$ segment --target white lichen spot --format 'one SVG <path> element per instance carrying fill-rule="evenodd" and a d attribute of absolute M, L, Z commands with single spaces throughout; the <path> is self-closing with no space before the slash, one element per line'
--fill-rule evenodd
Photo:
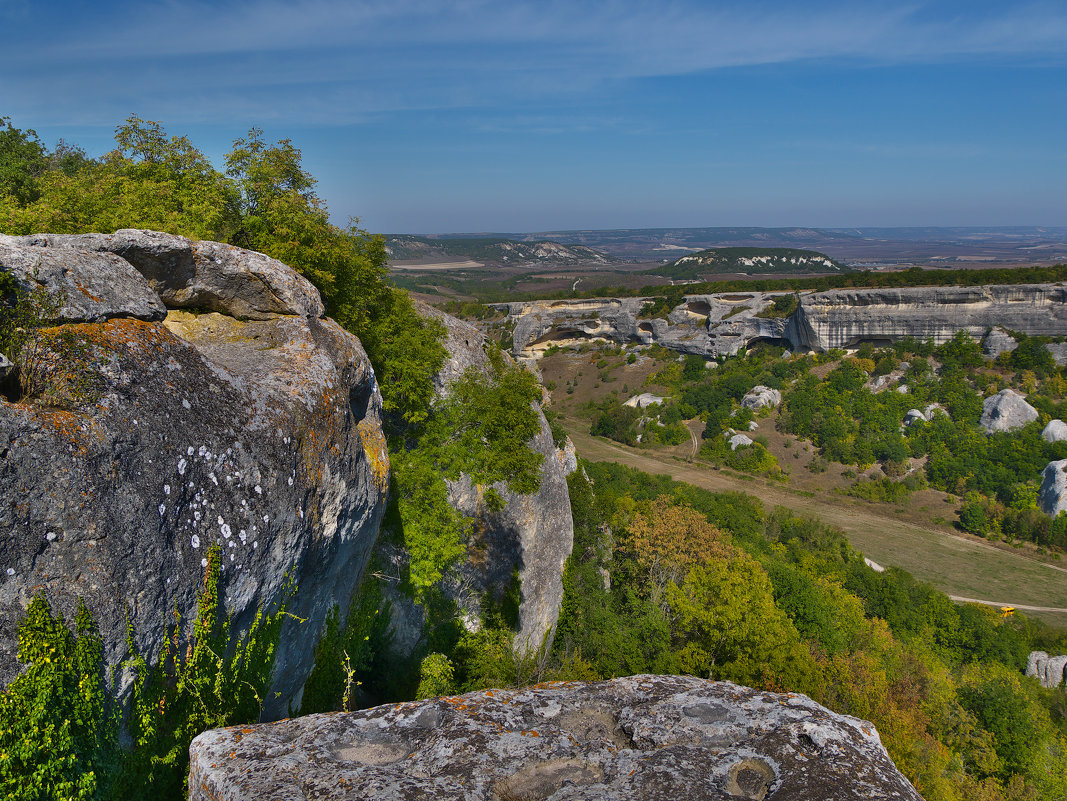
<path fill-rule="evenodd" d="M 6 572 L 8 576 L 14 576 L 15 572 L 14 568 L 9 567 Z"/>
<path fill-rule="evenodd" d="M 264 515 L 263 518 L 263 522 L 265 523 L 269 523 L 269 515 Z"/>
<path fill-rule="evenodd" d="M 56 537 L 56 536 L 55 532 L 47 532 L 46 536 L 46 540 L 50 542 L 54 541 Z"/>
<path fill-rule="evenodd" d="M 227 524 L 223 523 L 220 527 L 220 531 L 225 539 L 230 539 L 231 535 L 231 527 Z"/>
<path fill-rule="evenodd" d="M 187 399 L 183 399 L 182 404 L 183 407 L 188 410 L 191 409 L 191 405 L 189 401 Z"/>
<path fill-rule="evenodd" d="M 261 486 L 257 484 L 254 489 L 257 494 L 262 495 L 262 490 Z"/>
<path fill-rule="evenodd" d="M 219 484 L 218 480 L 214 474 L 209 474 L 209 477 L 216 487 L 220 485 Z"/>
<path fill-rule="evenodd" d="M 293 477 L 289 477 L 288 480 L 288 486 L 292 487 L 291 486 L 293 485 L 294 481 Z"/>
<path fill-rule="evenodd" d="M 198 535 L 194 534 L 191 538 L 191 544 L 194 549 L 198 549 L 200 546 L 200 539 Z"/>
<path fill-rule="evenodd" d="M 209 561 L 205 558 L 204 557 L 201 561 L 201 566 L 206 568 Z"/>
<path fill-rule="evenodd" d="M 189 446 L 186 453 L 189 457 L 190 456 L 194 455 L 196 451 L 195 450 L 192 446 Z"/>
<path fill-rule="evenodd" d="M 165 505 L 163 504 L 158 505 L 158 510 L 160 517 L 163 517 L 165 513 Z"/>
<path fill-rule="evenodd" d="M 168 484 L 164 484 L 163 489 L 165 495 L 169 496 L 171 491 L 170 485 Z"/>
<path fill-rule="evenodd" d="M 254 550 L 258 548 L 258 541 L 254 541 L 252 546 Z"/>
<path fill-rule="evenodd" d="M 187 465 L 186 459 L 183 457 L 178 460 L 178 471 L 180 475 L 184 475 L 185 470 Z"/>
<path fill-rule="evenodd" d="M 247 534 L 245 530 L 240 530 L 238 535 L 242 543 L 246 543 L 247 538 Z"/>
<path fill-rule="evenodd" d="M 196 511 L 195 513 L 194 511 L 194 519 L 195 523 L 200 521 L 202 516 L 200 512 Z"/>
<path fill-rule="evenodd" d="M 235 556 L 232 552 L 229 557 L 231 562 L 234 561 L 235 557 Z"/>

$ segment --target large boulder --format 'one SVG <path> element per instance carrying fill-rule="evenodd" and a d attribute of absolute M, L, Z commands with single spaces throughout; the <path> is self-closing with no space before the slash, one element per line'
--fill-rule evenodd
<path fill-rule="evenodd" d="M 54 409 L 41 403 L 0 399 L 0 572 L 0 681 L 17 674 L 16 625 L 34 594 L 41 592 L 70 620 L 81 597 L 99 623 L 108 663 L 116 666 L 124 656 L 127 620 L 137 649 L 151 661 L 158 658 L 175 611 L 187 622 L 194 615 L 207 550 L 217 543 L 223 550 L 221 593 L 235 633 L 248 629 L 257 613 L 279 598 L 288 572 L 300 588 L 288 609 L 304 621 L 286 623 L 278 649 L 274 686 L 267 698 L 267 715 L 278 716 L 298 698 L 313 661 L 312 643 L 334 605 L 346 610 L 376 537 L 387 489 L 388 457 L 379 421 L 380 399 L 371 367 L 358 340 L 332 321 L 315 315 L 262 313 L 263 319 L 240 319 L 230 314 L 167 311 L 147 281 L 127 261 L 99 246 L 79 250 L 78 243 L 106 241 L 86 237 L 45 238 L 45 247 L 4 240 L 0 268 L 24 277 L 23 264 L 39 261 L 34 280 L 66 295 L 65 316 L 90 323 L 70 327 L 89 341 L 92 357 L 69 367 L 90 379 L 97 391 L 86 404 Z M 212 243 L 191 243 L 193 252 L 227 252 L 236 272 L 256 273 L 265 293 L 280 296 L 306 282 L 286 267 L 279 284 L 258 268 L 266 257 Z M 119 675 L 119 694 L 129 689 L 130 674 Z M 165 235 L 144 234 L 145 242 L 170 241 Z M 238 294 L 229 308 L 247 308 Z"/>
<path fill-rule="evenodd" d="M 1025 401 L 1025 397 L 1010 389 L 1005 389 L 985 399 L 983 403 L 983 413 L 979 422 L 980 426 L 988 433 L 999 431 L 1010 431 L 1018 429 L 1038 419 L 1038 413 L 1036 409 Z"/>
<path fill-rule="evenodd" d="M 469 801 L 497 798 L 608 801 L 677 801 L 681 799 L 804 799 L 808 801 L 870 799 L 921 801 L 921 796 L 893 765 L 871 723 L 829 711 L 802 695 L 764 692 L 692 677 L 644 675 L 593 683 L 574 682 L 542 685 L 523 690 L 491 690 L 459 696 L 383 706 L 354 713 L 310 716 L 282 722 L 209 731 L 197 736 L 190 748 L 189 801 L 250 801 L 254 799 L 315 798 L 324 801 L 363 798 L 390 801 L 427 798 Z"/>
<path fill-rule="evenodd" d="M 642 393 L 631 397 L 623 403 L 624 406 L 633 408 L 644 409 L 652 405 L 664 403 L 664 397 L 656 395 L 652 393 Z"/>
<path fill-rule="evenodd" d="M 1067 460 L 1059 460 L 1048 463 L 1042 474 L 1042 482 L 1039 489 L 1038 500 L 1039 506 L 1044 512 L 1052 517 L 1058 516 L 1060 512 L 1067 511 Z"/>
<path fill-rule="evenodd" d="M 758 385 L 748 392 L 741 400 L 741 405 L 746 408 L 756 410 L 763 408 L 776 408 L 781 402 L 781 395 L 780 391 L 762 385 Z"/>
<path fill-rule="evenodd" d="M 751 446 L 754 441 L 746 435 L 741 433 L 734 433 L 733 435 L 729 436 L 727 441 L 732 451 L 735 450 L 739 447 L 744 447 Z"/>
<path fill-rule="evenodd" d="M 1005 352 L 1012 352 L 1018 347 L 1018 343 L 1010 333 L 999 327 L 993 327 L 986 335 L 982 342 L 983 350 L 986 356 L 990 359 L 995 359 Z"/>
<path fill-rule="evenodd" d="M 1059 419 L 1055 419 L 1050 421 L 1042 431 L 1041 436 L 1043 440 L 1050 443 L 1067 440 L 1067 423 Z"/>
<path fill-rule="evenodd" d="M 167 307 L 173 309 L 205 309 L 241 318 L 267 319 L 276 314 L 321 317 L 324 313 L 324 306 L 317 290 L 304 278 L 281 262 L 263 254 L 216 242 L 197 241 L 165 233 L 135 229 L 122 229 L 113 234 L 35 235 L 7 238 L 19 244 L 43 248 L 57 247 L 87 252 L 95 251 L 114 254 L 140 273 Z"/>
<path fill-rule="evenodd" d="M 515 647 L 520 654 L 535 651 L 552 638 L 563 597 L 562 573 L 573 544 L 573 532 L 567 476 L 576 466 L 573 447 L 558 448 L 543 413 L 537 408 L 540 430 L 528 445 L 544 457 L 540 488 L 530 496 L 512 492 L 502 482 L 494 487 L 505 503 L 499 511 L 490 510 L 484 502 L 484 491 L 465 476 L 448 484 L 449 503 L 460 513 L 475 519 L 480 543 L 478 557 L 461 562 L 442 582 L 446 593 L 455 601 L 468 628 L 479 626 L 482 599 L 487 593 L 499 600 L 511 585 L 517 572 L 520 588 L 520 599 Z M 445 327 L 448 358 L 434 381 L 438 395 L 446 395 L 451 384 L 468 369 L 488 370 L 485 335 L 471 325 L 420 302 L 417 307 L 421 315 L 439 320 Z M 396 649 L 403 654 L 410 653 L 420 640 L 423 612 L 393 591 L 394 609 L 393 627 Z"/>
<path fill-rule="evenodd" d="M 1029 654 L 1025 676 L 1037 678 L 1044 688 L 1056 688 L 1063 684 L 1065 668 L 1067 668 L 1067 656 L 1062 655 L 1050 657 L 1048 653 L 1043 651 L 1034 651 Z"/>
<path fill-rule="evenodd" d="M 1058 366 L 1062 366 L 1067 365 L 1067 343 L 1062 342 L 1046 344 L 1046 347 L 1051 354 L 1054 362 Z"/>

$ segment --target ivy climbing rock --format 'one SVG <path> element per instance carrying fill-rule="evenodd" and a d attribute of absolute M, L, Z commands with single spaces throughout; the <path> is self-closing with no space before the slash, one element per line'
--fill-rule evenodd
<path fill-rule="evenodd" d="M 296 705 L 313 660 L 312 643 L 333 605 L 346 609 L 371 551 L 383 512 L 389 469 L 374 375 L 359 340 L 325 317 L 315 288 L 289 268 L 258 253 L 151 232 L 122 231 L 112 235 L 2 237 L 0 241 L 0 271 L 12 273 L 25 290 L 44 288 L 63 297 L 59 323 L 88 342 L 84 362 L 63 367 L 85 374 L 96 389 L 90 401 L 58 409 L 36 401 L 0 400 L 0 680 L 7 683 L 17 672 L 15 628 L 32 596 L 41 589 L 69 620 L 81 596 L 99 623 L 108 664 L 118 665 L 124 656 L 127 619 L 137 648 L 151 662 L 159 657 L 168 624 L 192 618 L 207 550 L 217 542 L 223 549 L 221 591 L 236 634 L 250 627 L 257 612 L 278 599 L 288 572 L 299 587 L 278 647 L 274 686 L 264 714 L 277 718 Z M 130 675 L 119 674 L 119 694 L 129 689 Z"/>

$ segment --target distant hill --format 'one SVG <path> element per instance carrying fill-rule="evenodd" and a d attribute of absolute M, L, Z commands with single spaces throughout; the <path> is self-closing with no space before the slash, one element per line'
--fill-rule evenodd
<path fill-rule="evenodd" d="M 511 239 L 494 237 L 444 238 L 405 235 L 387 236 L 386 249 L 391 261 L 460 261 L 471 260 L 486 263 L 515 264 L 529 262 L 570 264 L 577 263 L 610 263 L 618 260 L 585 245 L 564 245 L 551 240 L 531 241 L 516 241 Z"/>
<path fill-rule="evenodd" d="M 792 248 L 726 247 L 707 249 L 694 254 L 684 256 L 666 265 L 646 272 L 674 279 L 697 279 L 710 274 L 737 273 L 753 274 L 846 272 L 850 268 L 817 251 Z"/>

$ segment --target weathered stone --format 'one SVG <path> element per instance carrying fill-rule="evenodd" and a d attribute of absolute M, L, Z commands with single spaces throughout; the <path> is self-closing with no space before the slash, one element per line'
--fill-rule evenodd
<path fill-rule="evenodd" d="M 776 408 L 781 402 L 781 395 L 780 391 L 761 385 L 757 385 L 744 396 L 741 401 L 742 406 L 753 410 L 757 410 L 763 408 Z"/>
<path fill-rule="evenodd" d="M 1044 673 L 1044 664 L 1048 658 L 1047 652 L 1041 651 L 1032 651 L 1028 657 L 1027 666 L 1024 674 L 1029 677 L 1038 677 Z"/>
<path fill-rule="evenodd" d="M 731 436 L 729 436 L 728 441 L 731 450 L 735 450 L 739 447 L 746 447 L 752 445 L 754 441 L 745 434 L 736 433 Z"/>
<path fill-rule="evenodd" d="M 14 370 L 15 366 L 4 353 L 0 353 L 0 382 L 4 381 Z"/>
<path fill-rule="evenodd" d="M 872 723 L 828 711 L 802 695 L 754 691 L 733 684 L 679 676 L 637 676 L 604 682 L 547 684 L 523 690 L 492 690 L 460 696 L 384 706 L 355 713 L 310 716 L 294 720 L 204 732 L 191 743 L 189 801 L 246 801 L 289 798 L 344 799 L 471 801 L 498 798 L 605 801 L 756 800 L 840 801 L 870 799 L 921 801 L 921 797 L 892 764 Z"/>
<path fill-rule="evenodd" d="M 909 426 L 918 421 L 926 422 L 928 418 L 922 411 L 913 408 L 908 411 L 905 416 L 903 422 L 904 426 Z"/>
<path fill-rule="evenodd" d="M 931 403 L 924 407 L 923 413 L 927 420 L 929 421 L 933 420 L 935 415 L 939 414 L 948 417 L 950 416 L 946 408 L 939 403 Z"/>
<path fill-rule="evenodd" d="M 267 716 L 281 715 L 298 698 L 313 661 L 313 643 L 334 604 L 346 610 L 377 534 L 387 489 L 388 459 L 379 419 L 380 401 L 371 367 L 358 340 L 330 320 L 292 316 L 245 322 L 230 316 L 172 311 L 163 323 L 124 316 L 80 327 L 101 360 L 85 366 L 101 384 L 99 399 L 78 409 L 60 410 L 35 403 L 0 403 L 0 621 L 0 680 L 9 681 L 17 672 L 15 626 L 33 595 L 40 590 L 71 620 L 80 596 L 99 622 L 108 664 L 117 665 L 124 656 L 127 617 L 139 651 L 151 661 L 158 658 L 175 609 L 188 622 L 194 615 L 206 551 L 216 543 L 223 548 L 221 591 L 236 634 L 248 628 L 257 612 L 279 598 L 288 571 L 300 587 L 289 608 L 306 622 L 287 622 L 279 645 L 274 687 L 267 697 Z M 63 246 L 21 248 L 69 263 L 70 254 L 100 274 L 122 260 L 110 253 L 79 251 Z M 141 275 L 130 269 L 136 291 L 151 292 Z M 124 308 L 118 287 L 112 287 L 114 311 Z M 120 676 L 120 693 L 128 689 L 129 675 Z"/>
<path fill-rule="evenodd" d="M 22 243 L 45 247 L 66 247 L 84 251 L 108 252 L 120 256 L 144 276 L 169 308 L 208 309 L 241 318 L 265 319 L 277 314 L 321 317 L 325 310 L 317 290 L 304 278 L 284 264 L 263 254 L 216 242 L 202 242 L 164 233 L 125 228 L 112 234 L 55 235 L 39 234 L 16 238 Z"/>
<path fill-rule="evenodd" d="M 1036 409 L 1025 401 L 1025 396 L 1021 395 L 1010 389 L 1005 389 L 985 399 L 983 403 L 983 412 L 979 424 L 987 433 L 1016 430 L 1038 419 L 1038 413 Z"/>
<path fill-rule="evenodd" d="M 984 354 L 990 359 L 995 359 L 1005 352 L 1012 352 L 1018 347 L 1018 343 L 1011 334 L 1000 327 L 993 327 L 982 341 Z"/>
<path fill-rule="evenodd" d="M 729 293 L 688 296 L 663 319 L 641 319 L 640 314 L 652 298 L 609 298 L 566 301 L 537 301 L 497 304 L 514 324 L 515 355 L 533 355 L 551 345 L 589 339 L 648 344 L 653 342 L 676 351 L 710 357 L 734 355 L 762 340 L 786 346 L 791 353 L 854 347 L 862 342 L 887 343 L 907 337 L 943 343 L 962 330 L 980 338 L 992 327 L 1000 325 L 1030 335 L 1061 335 L 1067 324 L 1067 287 L 1057 284 L 968 287 L 918 287 L 895 289 L 858 289 L 800 293 L 798 309 L 788 318 L 762 317 L 779 293 Z"/>
<path fill-rule="evenodd" d="M 1067 365 L 1067 343 L 1050 343 L 1046 345 L 1046 347 L 1052 355 L 1054 363 L 1058 366 L 1062 366 Z"/>
<path fill-rule="evenodd" d="M 1063 655 L 1051 656 L 1045 661 L 1043 674 L 1041 678 L 1042 685 L 1047 688 L 1055 688 L 1061 686 L 1064 681 L 1064 673 L 1067 666 L 1067 656 Z"/>
<path fill-rule="evenodd" d="M 1057 418 L 1050 421 L 1042 431 L 1041 436 L 1043 440 L 1049 443 L 1067 440 L 1067 424 Z"/>
<path fill-rule="evenodd" d="M 573 544 L 573 527 L 566 476 L 577 466 L 573 448 L 557 448 L 545 417 L 538 407 L 540 431 L 528 445 L 544 457 L 540 488 L 532 495 L 515 494 L 502 483 L 493 486 L 505 503 L 500 511 L 490 511 L 484 503 L 484 487 L 475 487 L 467 476 L 449 484 L 449 501 L 457 511 L 474 519 L 479 540 L 478 557 L 461 563 L 444 581 L 444 590 L 456 603 L 469 626 L 475 628 L 479 622 L 482 598 L 487 592 L 499 600 L 512 583 L 517 568 L 521 592 L 515 648 L 522 653 L 540 648 L 553 634 L 563 594 L 562 571 Z M 448 358 L 434 382 L 439 394 L 446 394 L 450 384 L 468 369 L 488 370 L 485 335 L 469 324 L 419 302 L 416 306 L 420 314 L 438 319 L 446 326 Z M 417 630 L 421 627 L 421 615 L 412 610 L 413 614 L 394 616 L 397 650 L 413 647 L 418 640 Z"/>
<path fill-rule="evenodd" d="M 624 406 L 635 408 L 644 409 L 655 404 L 662 404 L 664 400 L 663 396 L 658 396 L 652 393 L 641 393 L 630 398 L 623 403 Z"/>
<path fill-rule="evenodd" d="M 1039 506 L 1044 512 L 1052 517 L 1058 516 L 1060 512 L 1067 511 L 1067 460 L 1059 460 L 1048 463 L 1042 474 L 1042 482 L 1039 490 L 1038 499 Z"/>
<path fill-rule="evenodd" d="M 100 254 L 68 247 L 48 247 L 28 246 L 21 241 L 33 237 L 13 237 L 0 234 L 0 272 L 10 272 L 23 288 L 29 290 L 45 287 L 63 302 L 53 322 L 97 322 L 114 318 L 133 318 L 152 321 L 162 320 L 166 314 L 165 306 L 140 273 L 124 260 L 111 254 Z"/>

